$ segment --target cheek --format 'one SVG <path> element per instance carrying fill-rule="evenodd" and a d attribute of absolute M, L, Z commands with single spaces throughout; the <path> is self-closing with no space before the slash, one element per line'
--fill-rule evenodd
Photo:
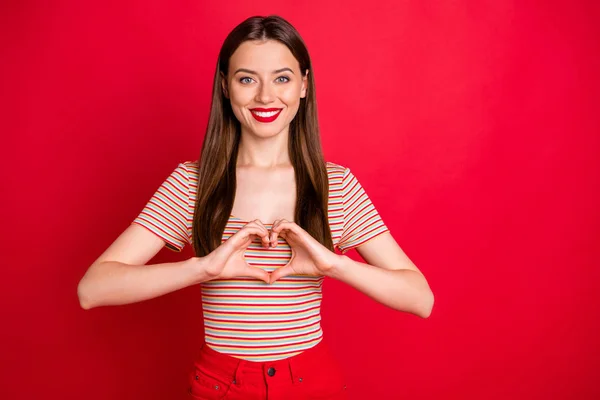
<path fill-rule="evenodd" d="M 242 122 L 248 118 L 244 113 L 243 109 L 252 101 L 253 96 L 250 90 L 236 90 L 230 93 L 230 98 L 229 100 L 231 104 L 232 110 L 238 121 Z"/>
<path fill-rule="evenodd" d="M 230 92 L 230 101 L 233 107 L 241 107 L 245 106 L 251 102 L 254 96 L 254 92 L 250 89 L 246 88 L 236 88 Z"/>
<path fill-rule="evenodd" d="M 301 85 L 297 84 L 295 85 L 291 85 L 286 88 L 286 94 L 292 96 L 296 99 L 300 99 L 299 98 L 301 94 Z"/>
<path fill-rule="evenodd" d="M 294 86 L 290 85 L 281 89 L 279 94 L 279 98 L 283 100 L 287 105 L 291 107 L 296 104 L 300 102 L 301 88 L 300 86 Z"/>

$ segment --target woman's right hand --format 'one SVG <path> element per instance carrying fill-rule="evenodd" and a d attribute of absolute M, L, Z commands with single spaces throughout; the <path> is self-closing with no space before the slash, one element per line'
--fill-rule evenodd
<path fill-rule="evenodd" d="M 264 247 L 269 247 L 269 230 L 258 220 L 254 220 L 243 227 L 224 242 L 216 249 L 203 258 L 204 272 L 209 276 L 208 280 L 221 279 L 228 279 L 240 277 L 253 277 L 268 283 L 270 282 L 270 274 L 261 268 L 250 266 L 245 259 L 245 252 L 248 247 L 256 237 L 260 237 Z"/>

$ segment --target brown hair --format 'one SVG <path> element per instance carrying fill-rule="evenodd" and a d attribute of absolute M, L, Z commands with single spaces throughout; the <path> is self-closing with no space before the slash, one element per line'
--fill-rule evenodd
<path fill-rule="evenodd" d="M 197 199 L 195 206 L 192 231 L 194 251 L 198 257 L 206 256 L 220 245 L 223 232 L 232 211 L 236 189 L 236 166 L 241 127 L 234 114 L 228 99 L 224 96 L 221 86 L 221 73 L 227 77 L 230 57 L 243 41 L 254 40 L 275 40 L 287 46 L 299 63 L 301 72 L 305 74 L 309 70 L 306 98 L 301 98 L 298 112 L 290 124 L 288 152 L 295 171 L 297 200 L 295 208 L 294 221 L 327 248 L 334 251 L 328 219 L 328 196 L 329 187 L 326 166 L 321 148 L 315 92 L 314 75 L 308 51 L 298 32 L 289 22 L 278 16 L 259 17 L 255 16 L 247 19 L 233 29 L 225 40 L 220 51 L 214 77 L 211 109 L 207 128 L 200 156 Z"/>

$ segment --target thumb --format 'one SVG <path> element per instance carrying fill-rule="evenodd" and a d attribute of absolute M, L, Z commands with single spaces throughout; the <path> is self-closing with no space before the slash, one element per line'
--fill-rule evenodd
<path fill-rule="evenodd" d="M 288 265 L 282 267 L 277 269 L 271 273 L 270 278 L 270 282 L 271 284 L 283 277 L 294 274 L 295 272 L 289 263 Z"/>
<path fill-rule="evenodd" d="M 270 283 L 270 274 L 261 268 L 249 266 L 244 269 L 243 274 L 246 276 L 252 277 L 257 279 L 263 281 L 268 284 Z"/>

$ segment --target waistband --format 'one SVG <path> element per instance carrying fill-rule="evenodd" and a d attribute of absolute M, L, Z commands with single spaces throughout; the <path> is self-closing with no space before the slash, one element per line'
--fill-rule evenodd
<path fill-rule="evenodd" d="M 253 361 L 241 359 L 219 352 L 203 343 L 199 355 L 194 362 L 195 368 L 210 372 L 221 376 L 225 376 L 238 383 L 246 382 L 255 380 L 260 382 L 266 379 L 273 381 L 291 381 L 296 382 L 301 381 L 305 371 L 316 366 L 329 364 L 334 360 L 326 343 L 323 339 L 314 346 L 296 355 L 284 359 L 272 361 Z"/>

